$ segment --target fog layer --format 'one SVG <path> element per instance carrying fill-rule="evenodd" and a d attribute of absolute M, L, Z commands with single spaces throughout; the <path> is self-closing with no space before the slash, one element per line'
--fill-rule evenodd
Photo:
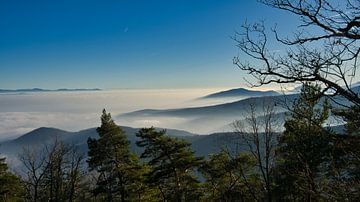
<path fill-rule="evenodd" d="M 39 127 L 54 127 L 70 131 L 75 131 L 91 127 L 95 127 L 99 125 L 99 117 L 103 108 L 106 108 L 108 112 L 112 113 L 115 119 L 116 115 L 143 109 L 163 109 L 202 106 L 222 103 L 232 101 L 231 99 L 223 100 L 202 100 L 197 98 L 225 89 L 180 89 L 170 90 L 162 89 L 160 90 L 110 90 L 86 92 L 50 92 L 30 93 L 8 94 L 0 94 L 0 140 L 11 139 L 30 131 Z M 136 127 L 148 126 L 175 127 L 186 121 L 177 118 L 156 120 L 146 118 L 132 121 L 122 120 L 116 120 L 119 125 L 126 125 Z M 201 132 L 193 128 L 192 132 Z"/>

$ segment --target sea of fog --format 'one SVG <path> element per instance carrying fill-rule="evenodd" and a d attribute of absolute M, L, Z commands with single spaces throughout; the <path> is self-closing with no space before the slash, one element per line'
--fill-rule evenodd
<path fill-rule="evenodd" d="M 226 89 L 213 88 L 209 89 L 178 89 L 144 90 L 140 89 L 132 90 L 127 89 L 121 90 L 111 90 L 76 92 L 36 92 L 0 94 L 0 141 L 17 137 L 39 127 L 53 127 L 69 131 L 76 131 L 88 128 L 99 126 L 101 113 L 104 108 L 112 114 L 117 124 L 135 127 L 154 126 L 168 128 L 176 128 L 177 124 L 179 120 L 174 119 L 172 120 L 144 120 L 128 121 L 116 120 L 116 116 L 120 114 L 143 109 L 167 109 L 211 105 L 234 101 L 236 99 L 218 100 L 211 100 L 197 99 L 206 95 Z M 190 132 L 201 132 L 194 129 Z"/>

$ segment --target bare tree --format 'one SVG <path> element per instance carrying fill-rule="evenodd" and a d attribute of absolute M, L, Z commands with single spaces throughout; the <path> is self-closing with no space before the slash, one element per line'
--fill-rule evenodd
<path fill-rule="evenodd" d="M 69 201 L 70 202 L 74 201 L 75 198 L 81 181 L 82 181 L 83 173 L 83 169 L 84 171 L 83 165 L 85 157 L 84 154 L 80 154 L 77 150 L 77 148 L 73 145 L 70 146 L 69 161 L 69 170 L 67 175 L 68 183 L 67 187 L 66 189 L 68 193 L 67 194 Z"/>
<path fill-rule="evenodd" d="M 41 150 L 26 148 L 20 156 L 20 158 L 24 166 L 26 175 L 25 181 L 29 197 L 33 201 L 40 201 L 44 200 L 55 201 L 74 201 L 77 195 L 84 169 L 83 165 L 85 157 L 77 151 L 77 148 L 73 145 L 69 145 L 56 139 L 51 144 L 47 144 Z"/>
<path fill-rule="evenodd" d="M 248 116 L 245 120 L 241 121 L 235 121 L 233 124 L 236 133 L 240 136 L 239 143 L 245 146 L 245 151 L 249 152 L 256 160 L 259 171 L 264 185 L 263 188 L 265 195 L 266 201 L 271 201 L 273 197 L 272 192 L 273 186 L 272 188 L 273 181 L 272 176 L 275 165 L 275 160 L 274 162 L 275 155 L 276 137 L 276 133 L 278 125 L 275 115 L 273 106 L 263 106 L 262 113 L 260 117 L 254 105 L 250 105 L 250 111 Z"/>
<path fill-rule="evenodd" d="M 265 22 L 250 24 L 246 23 L 242 26 L 242 30 L 234 35 L 234 39 L 244 56 L 235 57 L 233 62 L 241 69 L 251 74 L 257 81 L 253 86 L 259 86 L 274 83 L 283 83 L 310 82 L 315 81 L 323 84 L 323 94 L 332 95 L 340 95 L 356 105 L 360 106 L 360 97 L 352 88 L 352 84 L 358 72 L 358 61 L 360 50 L 360 0 L 354 0 L 332 1 L 322 0 L 261 0 L 262 3 L 276 9 L 286 11 L 300 18 L 300 23 L 293 37 L 281 37 L 276 27 L 272 29 L 275 38 L 279 45 L 283 47 L 284 52 L 274 52 L 269 47 L 270 38 L 265 29 Z M 251 58 L 251 61 L 246 59 L 245 55 Z"/>
<path fill-rule="evenodd" d="M 46 168 L 46 159 L 45 155 L 41 152 L 37 150 L 28 148 L 24 148 L 22 154 L 20 154 L 20 159 L 24 166 L 26 175 L 26 179 L 23 181 L 25 182 L 28 195 L 31 201 L 37 202 L 39 200 L 40 194 L 43 184 L 43 179 L 45 174 Z"/>

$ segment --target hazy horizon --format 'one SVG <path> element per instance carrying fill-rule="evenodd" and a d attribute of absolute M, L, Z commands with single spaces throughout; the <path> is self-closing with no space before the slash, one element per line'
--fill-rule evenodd
<path fill-rule="evenodd" d="M 226 90 L 228 88 L 213 88 L 211 89 L 160 89 L 156 90 L 152 89 L 134 90 L 106 90 L 90 92 L 42 92 L 38 93 L 34 92 L 24 93 L 0 94 L 0 118 L 3 122 L 0 122 L 0 140 L 2 140 L 16 137 L 39 127 L 54 127 L 70 131 L 76 131 L 92 127 L 97 127 L 100 123 L 100 117 L 102 109 L 105 108 L 111 113 L 119 125 L 137 126 L 135 124 L 118 122 L 115 117 L 120 114 L 145 109 L 165 109 L 172 108 L 191 107 L 223 103 L 232 99 L 222 100 L 197 100 L 197 98 L 222 90 Z M 149 127 L 155 123 L 149 123 Z"/>

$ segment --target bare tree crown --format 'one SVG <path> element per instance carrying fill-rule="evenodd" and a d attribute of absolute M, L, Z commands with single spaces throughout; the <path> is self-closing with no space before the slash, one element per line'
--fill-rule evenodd
<path fill-rule="evenodd" d="M 277 42 L 284 47 L 284 52 L 274 52 L 269 49 L 269 41 L 264 22 L 252 24 L 245 23 L 242 27 L 241 31 L 236 33 L 234 39 L 242 53 L 257 61 L 257 62 L 247 60 L 242 56 L 235 57 L 233 62 L 242 70 L 251 74 L 257 81 L 253 86 L 258 86 L 275 83 L 320 82 L 323 86 L 323 93 L 329 95 L 341 95 L 351 102 L 356 105 L 360 105 L 360 98 L 356 91 L 352 89 L 353 82 L 357 79 L 359 52 L 360 54 L 360 0 L 354 0 L 334 1 L 316 0 L 261 0 L 262 3 L 276 9 L 286 11 L 299 17 L 300 23 L 294 35 L 285 37 L 281 36 L 277 29 L 273 27 L 272 31 Z"/>

